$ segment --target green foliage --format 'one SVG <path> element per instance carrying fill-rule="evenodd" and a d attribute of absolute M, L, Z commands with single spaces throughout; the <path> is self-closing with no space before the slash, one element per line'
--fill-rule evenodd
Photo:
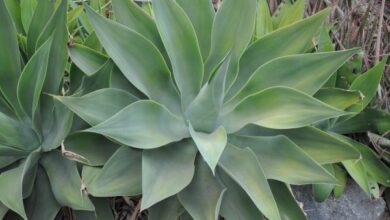
<path fill-rule="evenodd" d="M 21 1 L 17 3 L 8 0 L 0 2 L 0 44 L 3 50 L 0 56 L 0 219 L 10 210 L 24 219 L 53 219 L 61 207 L 72 208 L 77 219 L 113 219 L 106 197 L 142 195 L 140 210 L 148 210 L 150 219 L 178 219 L 215 220 L 222 216 L 226 219 L 306 219 L 305 214 L 293 196 L 290 185 L 313 184 L 314 199 L 322 202 L 332 193 L 338 198 L 345 188 L 347 172 L 371 197 L 379 197 L 379 185 L 390 187 L 390 168 L 367 146 L 343 135 L 358 132 L 373 132 L 380 135 L 390 130 L 390 114 L 368 107 L 375 94 L 388 58 L 363 73 L 355 71 L 362 65 L 357 48 L 335 52 L 328 34 L 329 26 L 324 23 L 330 10 L 326 9 L 303 20 L 305 0 L 284 1 L 272 16 L 265 0 L 225 0 L 216 13 L 209 0 L 154 0 L 142 7 L 130 0 L 93 0 L 83 6 L 66 0 Z"/>
<path fill-rule="evenodd" d="M 0 132 L 0 159 L 1 163 L 0 185 L 1 217 L 10 209 L 24 219 L 54 219 L 61 207 L 66 206 L 78 210 L 94 210 L 94 206 L 85 194 L 80 194 L 81 181 L 76 162 L 65 159 L 57 148 L 59 147 L 71 128 L 73 114 L 61 103 L 52 99 L 48 94 L 61 94 L 63 77 L 68 59 L 66 45 L 68 38 L 66 23 L 67 15 L 67 1 L 62 1 L 39 1 L 37 5 L 32 1 L 21 1 L 20 5 L 13 5 L 10 11 L 10 0 L 6 5 L 4 1 L 0 1 L 0 19 L 1 23 L 0 38 L 0 44 L 3 49 L 0 58 L 0 74 L 1 78 L 0 89 L 1 93 Z M 27 47 L 18 43 L 17 31 L 26 39 Z M 21 15 L 23 27 L 17 25 L 19 21 L 14 19 Z"/>

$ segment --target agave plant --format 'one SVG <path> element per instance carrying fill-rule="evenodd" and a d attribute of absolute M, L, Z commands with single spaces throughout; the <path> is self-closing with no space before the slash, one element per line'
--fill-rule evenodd
<path fill-rule="evenodd" d="M 103 77 L 114 73 L 113 67 L 123 75 L 122 80 L 112 80 L 104 88 L 89 92 L 81 89 L 75 96 L 55 97 L 91 126 L 82 131 L 74 133 L 65 140 L 65 150 L 74 154 L 71 158 L 85 164 L 82 174 L 84 192 L 96 197 L 125 196 L 142 195 L 141 210 L 149 210 L 149 219 L 174 219 L 178 218 L 215 219 L 221 216 L 227 219 L 260 219 L 264 216 L 269 219 L 304 219 L 305 215 L 291 194 L 290 185 L 312 184 L 338 186 L 342 184 L 337 165 L 337 173 L 329 167 L 339 162 L 352 164 L 361 157 L 363 150 L 350 144 L 343 136 L 321 130 L 330 128 L 327 123 L 346 120 L 356 115 L 354 104 L 368 103 L 370 98 L 362 98 L 361 92 L 341 90 L 334 88 L 325 88 L 334 74 L 359 49 L 312 53 L 305 53 L 315 51 L 312 39 L 316 36 L 329 11 L 328 9 L 308 18 L 290 24 L 277 26 L 277 30 L 259 36 L 252 44 L 259 5 L 257 0 L 238 1 L 224 0 L 216 14 L 209 0 L 188 1 L 182 0 L 152 0 L 152 17 L 132 1 L 122 0 L 113 0 L 112 5 L 116 21 L 106 19 L 87 6 L 86 10 L 96 35 L 109 57 L 83 45 L 72 45 L 69 50 L 73 63 L 91 76 L 86 79 L 101 83 Z M 381 178 L 371 174 L 373 179 L 388 186 L 389 175 L 383 172 Z M 385 60 L 370 72 L 380 72 Z M 378 159 L 371 159 L 366 164 L 381 163 Z M 382 164 L 379 168 L 389 169 Z M 368 82 L 365 76 L 361 82 Z"/>
<path fill-rule="evenodd" d="M 66 23 L 67 15 L 67 1 L 40 1 L 26 29 L 21 26 L 14 13 L 11 1 L 0 1 L 0 43 L 2 50 L 0 57 L 0 188 L 0 216 L 2 220 L 8 211 L 7 219 L 53 219 L 61 207 L 69 207 L 79 210 L 94 210 L 94 206 L 86 195 L 80 193 L 81 182 L 76 163 L 63 157 L 61 151 L 57 150 L 71 128 L 73 113 L 46 94 L 61 94 L 62 83 L 68 57 L 66 44 L 68 39 Z"/>

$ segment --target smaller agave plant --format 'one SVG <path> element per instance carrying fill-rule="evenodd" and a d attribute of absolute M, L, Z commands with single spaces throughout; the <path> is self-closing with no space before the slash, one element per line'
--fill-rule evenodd
<path fill-rule="evenodd" d="M 63 157 L 61 151 L 57 149 L 71 128 L 73 113 L 47 94 L 59 94 L 68 57 L 66 47 L 68 37 L 66 25 L 67 13 L 67 1 L 62 0 L 55 10 L 55 1 L 39 1 L 35 14 L 32 18 L 28 31 L 18 32 L 18 38 L 15 25 L 17 21 L 12 19 L 8 9 L 12 9 L 4 1 L 0 1 L 0 43 L 2 50 L 0 57 L 0 213 L 0 220 L 8 213 L 6 219 L 30 219 L 35 220 L 54 219 L 61 207 L 71 207 L 77 210 L 94 210 L 94 207 L 88 197 L 80 193 L 81 182 L 76 163 Z M 43 16 L 42 12 L 47 12 L 48 19 Z"/>
<path fill-rule="evenodd" d="M 86 5 L 86 10 L 96 35 L 106 52 L 107 56 L 82 45 L 73 45 L 68 49 L 73 62 L 83 71 L 90 73 L 101 68 L 93 75 L 100 84 L 100 75 L 122 73 L 125 78 L 111 82 L 109 87 L 90 92 L 80 91 L 75 96 L 55 97 L 92 127 L 72 134 L 64 141 L 65 149 L 78 155 L 72 158 L 85 164 L 82 174 L 84 192 L 96 197 L 129 196 L 142 195 L 141 210 L 148 210 L 150 219 L 218 219 L 220 215 L 227 219 L 303 219 L 307 218 L 290 191 L 290 185 L 312 184 L 337 186 L 342 184 L 329 167 L 338 162 L 352 163 L 360 158 L 362 153 L 337 134 L 324 131 L 328 122 L 352 117 L 355 113 L 346 109 L 362 101 L 367 102 L 358 91 L 342 91 L 332 88 L 324 88 L 338 69 L 356 53 L 358 49 L 314 53 L 312 39 L 316 36 L 328 14 L 328 9 L 302 20 L 289 24 L 284 24 L 279 19 L 279 25 L 263 32 L 255 28 L 258 8 L 262 5 L 256 0 L 224 0 L 216 14 L 209 0 L 190 1 L 184 0 L 153 0 L 151 16 L 132 1 L 122 0 L 113 0 L 112 5 L 116 21 L 106 19 Z M 371 72 L 383 71 L 384 61 Z M 335 93 L 340 99 L 332 100 Z M 345 96 L 349 103 L 343 105 Z"/>

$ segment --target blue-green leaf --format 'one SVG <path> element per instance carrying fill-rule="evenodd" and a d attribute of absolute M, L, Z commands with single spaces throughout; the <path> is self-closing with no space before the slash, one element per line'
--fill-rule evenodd
<path fill-rule="evenodd" d="M 187 127 L 183 119 L 173 114 L 165 107 L 153 101 L 147 100 L 142 100 L 131 104 L 103 122 L 85 131 L 101 134 L 113 139 L 123 144 L 137 148 L 146 149 L 157 148 L 172 142 L 178 141 L 189 136 Z"/>
<path fill-rule="evenodd" d="M 143 151 L 142 162 L 142 192 L 143 196 L 141 205 L 141 209 L 144 210 L 150 207 L 160 201 L 178 193 L 188 185 L 189 185 L 194 175 L 195 169 L 194 164 L 197 151 L 192 141 L 188 140 L 172 144 L 153 150 L 147 150 Z"/>
<path fill-rule="evenodd" d="M 195 31 L 189 19 L 182 8 L 177 4 L 175 0 L 167 0 L 163 1 L 159 0 L 153 0 L 153 11 L 156 18 L 156 23 L 161 37 L 171 61 L 173 71 L 173 75 L 181 95 L 182 107 L 185 109 L 198 93 L 201 87 L 203 78 L 203 63 Z"/>
<path fill-rule="evenodd" d="M 130 82 L 151 99 L 155 100 L 167 106 L 172 111 L 176 113 L 181 113 L 180 99 L 170 75 L 170 72 L 161 54 L 155 46 L 148 40 L 136 32 L 124 26 L 102 17 L 97 14 L 88 7 L 86 7 L 87 12 L 93 24 L 96 34 L 109 55 Z"/>
<path fill-rule="evenodd" d="M 267 181 L 263 170 L 255 155 L 252 150 L 248 148 L 240 149 L 230 144 L 226 147 L 225 151 L 220 160 L 219 165 L 228 175 L 242 187 L 247 194 L 252 200 L 256 206 L 267 218 L 276 220 L 281 218 L 278 210 L 277 205 L 273 196 L 269 185 Z"/>
<path fill-rule="evenodd" d="M 191 135 L 200 153 L 210 168 L 213 174 L 215 174 L 215 169 L 218 162 L 226 146 L 227 142 L 227 137 L 226 130 L 222 127 L 220 127 L 210 134 L 206 133 L 200 132 L 195 131 L 190 124 L 189 129 Z"/>

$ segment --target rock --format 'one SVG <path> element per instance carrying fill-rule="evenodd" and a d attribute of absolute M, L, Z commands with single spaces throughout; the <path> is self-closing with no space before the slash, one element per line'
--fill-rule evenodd
<path fill-rule="evenodd" d="M 311 186 L 294 186 L 293 191 L 297 200 L 303 204 L 303 208 L 307 214 L 309 220 L 390 220 L 388 213 L 386 213 L 386 202 L 381 198 L 374 200 L 370 199 L 368 195 L 363 191 L 360 188 L 354 181 L 349 180 L 344 194 L 340 198 L 336 199 L 331 196 L 323 203 L 317 203 L 313 198 Z"/>

